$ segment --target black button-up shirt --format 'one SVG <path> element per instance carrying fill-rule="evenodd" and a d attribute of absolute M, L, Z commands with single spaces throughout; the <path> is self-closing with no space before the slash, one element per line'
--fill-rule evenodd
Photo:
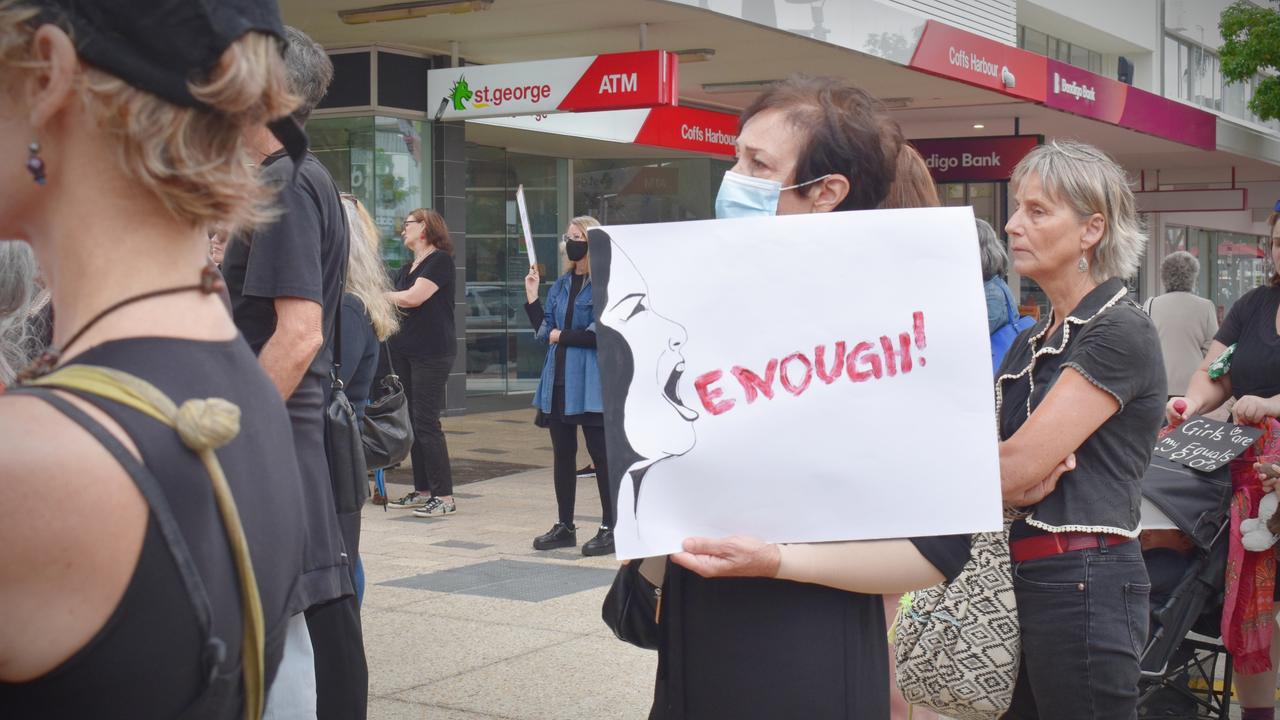
<path fill-rule="evenodd" d="M 1051 336 L 1052 314 L 1016 339 L 997 374 L 995 390 L 1001 440 L 1012 438 L 1068 367 L 1117 400 L 1121 409 L 1106 421 L 1076 451 L 1077 469 L 1062 476 L 1056 489 L 1031 509 L 1028 525 L 1049 532 L 1106 532 L 1135 538 L 1139 531 L 1140 481 L 1150 461 L 1167 397 L 1166 378 L 1157 333 L 1150 319 L 1130 298 L 1120 279 L 1111 279 L 1089 293 Z"/>

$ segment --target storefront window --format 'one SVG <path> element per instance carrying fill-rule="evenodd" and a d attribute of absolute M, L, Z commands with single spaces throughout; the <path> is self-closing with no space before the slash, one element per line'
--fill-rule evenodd
<path fill-rule="evenodd" d="M 943 183 L 936 185 L 943 206 L 962 206 L 969 205 L 973 207 L 975 217 L 989 222 L 1000 236 L 1004 237 L 1003 228 L 1007 221 L 1005 202 L 1007 182 L 976 182 L 974 183 Z"/>
<path fill-rule="evenodd" d="M 1214 301 L 1221 320 L 1234 302 L 1251 290 L 1266 283 L 1271 273 L 1266 237 L 1178 226 L 1167 226 L 1165 232 L 1165 255 L 1180 250 L 1185 250 L 1199 259 L 1201 266 L 1195 289 L 1198 294 Z"/>
<path fill-rule="evenodd" d="M 1175 97 L 1280 131 L 1280 121 L 1274 119 L 1264 122 L 1254 115 L 1247 105 L 1262 76 L 1257 76 L 1238 83 L 1227 84 L 1222 76 L 1220 58 L 1213 52 L 1197 44 L 1166 34 L 1163 45 L 1164 81 L 1164 92 L 1166 96 Z"/>
<path fill-rule="evenodd" d="M 382 255 L 392 267 L 397 267 L 410 256 L 402 244 L 398 231 L 400 222 L 407 213 L 417 208 L 431 206 L 430 136 L 426 122 L 386 117 L 365 116 L 352 118 L 319 118 L 311 120 L 307 126 L 313 152 L 329 170 L 341 190 L 358 196 L 373 215 L 382 237 Z"/>
<path fill-rule="evenodd" d="M 669 160 L 630 160 L 602 159 L 574 160 L 574 208 L 577 213 L 594 216 L 603 224 L 624 224 L 705 219 L 714 217 L 714 200 L 725 170 L 732 166 L 732 162 L 710 159 L 693 158 Z"/>
<path fill-rule="evenodd" d="M 1215 275 L 1214 300 L 1222 314 L 1237 300 L 1249 291 L 1265 283 L 1269 276 L 1269 264 L 1263 238 L 1257 236 L 1223 232 L 1213 232 L 1213 238 L 1215 259 Z"/>
<path fill-rule="evenodd" d="M 1053 58 L 1098 74 L 1103 74 L 1103 57 L 1101 53 L 1091 50 L 1023 25 L 1018 25 L 1018 47 L 1042 55 Z"/>

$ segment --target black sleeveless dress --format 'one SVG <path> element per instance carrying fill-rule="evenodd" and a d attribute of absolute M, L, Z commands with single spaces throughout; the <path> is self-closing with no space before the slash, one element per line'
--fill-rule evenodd
<path fill-rule="evenodd" d="M 78 394 L 117 421 L 138 447 L 146 467 L 140 464 L 103 428 L 72 405 L 43 389 L 11 388 L 10 393 L 36 394 L 95 435 L 131 476 L 151 508 L 137 567 L 124 595 L 108 622 L 83 648 L 47 675 L 25 683 L 0 683 L 0 718 L 243 718 L 240 598 L 235 566 L 205 468 L 173 430 L 136 411 L 92 395 Z M 110 342 L 80 354 L 73 362 L 115 368 L 148 380 L 178 404 L 190 398 L 222 397 L 238 405 L 242 411 L 240 435 L 217 453 L 236 501 L 250 549 L 266 621 L 266 685 L 268 689 L 281 659 L 288 618 L 312 606 L 344 595 L 346 567 L 329 498 L 304 492 L 285 405 L 244 341 L 202 342 L 161 338 L 137 338 Z"/>

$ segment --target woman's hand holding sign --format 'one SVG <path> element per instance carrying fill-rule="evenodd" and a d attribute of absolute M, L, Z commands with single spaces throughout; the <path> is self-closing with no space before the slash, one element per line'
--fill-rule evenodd
<path fill-rule="evenodd" d="M 805 557 L 809 572 L 803 577 L 788 577 L 784 579 L 821 584 L 857 592 L 904 592 L 938 582 L 932 575 L 937 572 L 930 566 L 921 570 L 930 582 L 919 579 L 909 561 L 920 555 L 897 541 L 869 541 L 863 542 L 809 543 L 789 544 L 787 551 Z M 733 536 L 725 538 L 685 538 L 684 551 L 671 556 L 671 561 L 706 578 L 780 578 L 782 569 L 782 546 L 752 537 Z M 863 587 L 864 583 L 873 582 L 860 574 L 856 578 L 841 571 L 829 571 L 823 568 L 830 562 L 839 568 L 868 564 L 870 557 L 898 556 L 906 575 L 869 573 L 868 577 L 892 577 L 888 588 Z M 1028 489 L 1012 504 L 1021 507 L 1033 505 L 1053 491 L 1063 474 L 1075 469 L 1075 452 L 1060 462 L 1047 477 Z M 818 548 L 811 553 L 808 548 Z"/>
<path fill-rule="evenodd" d="M 732 536 L 722 539 L 695 537 L 685 539 L 683 543 L 684 552 L 671 555 L 671 561 L 704 577 L 775 577 L 779 569 L 781 558 L 778 546 L 752 537 Z"/>
<path fill-rule="evenodd" d="M 536 266 L 532 266 L 524 280 L 527 303 L 532 303 L 537 302 L 540 282 L 540 275 Z"/>
<path fill-rule="evenodd" d="M 1237 424 L 1255 424 L 1263 422 L 1269 417 L 1280 415 L 1275 406 L 1277 398 L 1264 398 L 1253 395 L 1245 395 L 1238 400 L 1232 408 L 1232 414 Z"/>
<path fill-rule="evenodd" d="M 1192 407 L 1188 402 L 1186 398 L 1180 397 L 1176 397 L 1169 401 L 1166 407 L 1166 418 L 1170 426 L 1176 427 L 1192 415 L 1197 414 L 1199 407 Z"/>

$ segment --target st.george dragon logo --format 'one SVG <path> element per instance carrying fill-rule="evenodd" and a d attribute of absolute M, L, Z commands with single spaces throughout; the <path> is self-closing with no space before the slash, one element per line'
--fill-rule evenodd
<path fill-rule="evenodd" d="M 449 98 L 452 102 L 453 111 L 464 112 L 467 108 L 464 102 L 473 98 L 473 94 L 468 85 L 464 75 L 455 82 L 450 90 Z"/>
<path fill-rule="evenodd" d="M 500 106 L 507 102 L 516 101 L 530 101 L 536 104 L 550 98 L 552 87 L 548 84 L 533 84 L 517 86 L 499 87 L 482 86 L 473 91 L 464 76 L 460 76 L 453 84 L 446 99 L 451 101 L 453 112 L 464 112 L 468 110 Z"/>

